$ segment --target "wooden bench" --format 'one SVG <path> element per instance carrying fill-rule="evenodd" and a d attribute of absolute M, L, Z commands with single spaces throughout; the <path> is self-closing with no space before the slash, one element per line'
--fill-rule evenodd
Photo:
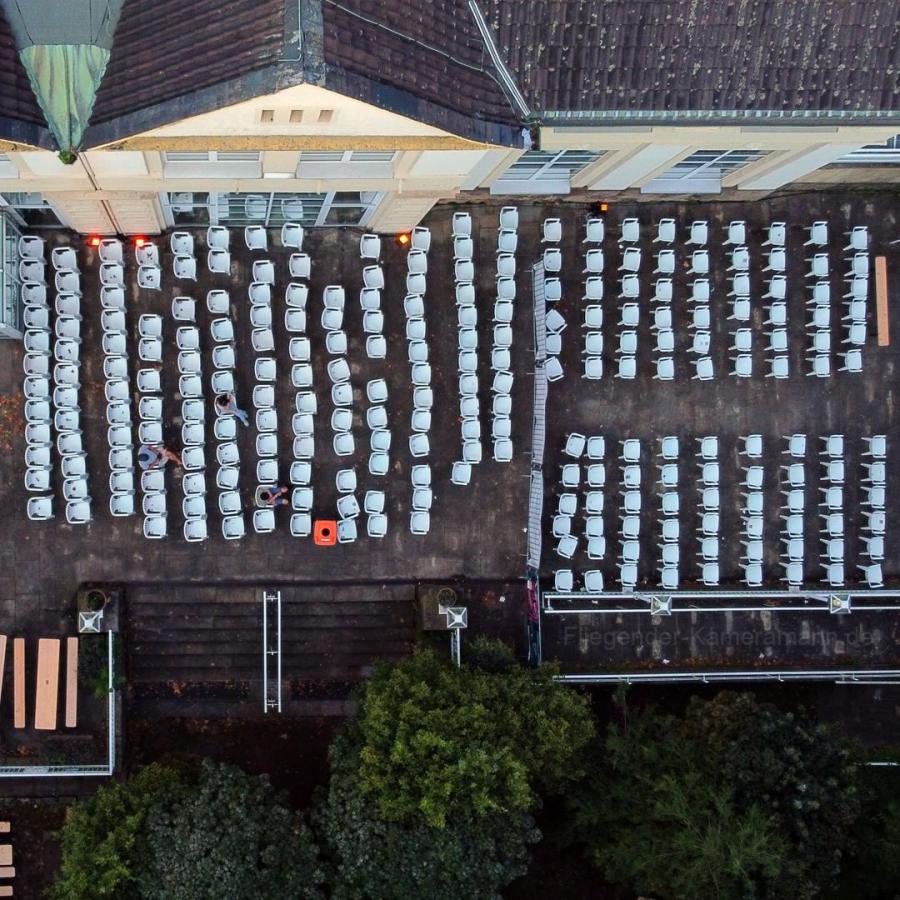
<path fill-rule="evenodd" d="M 7 643 L 7 636 L 0 633 L 0 700 L 2 700 L 2 692 L 5 667 L 5 662 Z"/>
<path fill-rule="evenodd" d="M 25 691 L 25 642 L 23 638 L 16 638 L 13 643 L 14 655 L 14 728 L 25 728 L 26 720 Z"/>
<path fill-rule="evenodd" d="M 68 637 L 67 641 L 66 664 L 66 690 L 65 723 L 66 728 L 75 728 L 77 724 L 77 698 L 79 637 Z"/>
<path fill-rule="evenodd" d="M 0 867 L 0 878 L 15 878 L 15 868 L 11 866 L 9 867 Z"/>
<path fill-rule="evenodd" d="M 887 272 L 886 257 L 878 255 L 875 259 L 875 287 L 877 320 L 878 346 L 888 346 L 890 342 L 889 329 Z"/>
<path fill-rule="evenodd" d="M 35 705 L 35 730 L 55 730 L 57 726 L 57 710 L 58 704 L 60 639 L 40 639 L 38 643 L 38 654 Z"/>
<path fill-rule="evenodd" d="M 6 885 L 8 886 L 0 886 L 0 897 L 13 897 L 13 887 Z"/>
<path fill-rule="evenodd" d="M 7 821 L 0 821 L 0 833 L 10 833 L 10 823 Z"/>
<path fill-rule="evenodd" d="M 0 844 L 0 866 L 7 867 L 12 865 L 12 851 L 13 849 L 11 844 Z"/>

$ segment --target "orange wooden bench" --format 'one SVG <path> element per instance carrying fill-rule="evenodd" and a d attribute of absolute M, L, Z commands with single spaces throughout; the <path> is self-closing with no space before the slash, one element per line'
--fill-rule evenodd
<path fill-rule="evenodd" d="M 13 643 L 14 655 L 14 728 L 24 728 L 26 723 L 25 688 L 25 642 L 23 638 L 16 638 Z"/>
<path fill-rule="evenodd" d="M 35 730 L 55 730 L 57 726 L 57 709 L 58 703 L 60 639 L 40 639 L 38 643 L 38 653 L 35 704 Z"/>
<path fill-rule="evenodd" d="M 65 723 L 66 728 L 73 728 L 77 726 L 77 698 L 79 637 L 68 637 L 67 641 L 66 664 L 66 690 Z"/>
<path fill-rule="evenodd" d="M 876 256 L 875 261 L 875 286 L 877 321 L 878 346 L 888 346 L 890 342 L 889 329 L 888 300 L 888 290 L 886 256 Z"/>
<path fill-rule="evenodd" d="M 5 662 L 7 643 L 7 636 L 0 634 L 0 700 L 2 700 L 2 692 L 5 667 Z"/>

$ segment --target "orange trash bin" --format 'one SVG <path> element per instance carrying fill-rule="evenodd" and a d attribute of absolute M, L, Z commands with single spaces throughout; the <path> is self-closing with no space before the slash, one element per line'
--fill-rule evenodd
<path fill-rule="evenodd" d="M 318 546 L 332 546 L 336 544 L 337 540 L 337 522 L 334 520 L 316 520 L 314 524 L 314 529 L 313 533 L 314 539 L 314 543 Z"/>

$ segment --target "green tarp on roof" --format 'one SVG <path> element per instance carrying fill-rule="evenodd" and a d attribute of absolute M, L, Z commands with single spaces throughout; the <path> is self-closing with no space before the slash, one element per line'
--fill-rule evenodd
<path fill-rule="evenodd" d="M 61 151 L 73 153 L 79 148 L 93 108 L 97 92 L 109 59 L 115 30 L 124 0 L 0 0 L 2 8 L 37 100 Z"/>

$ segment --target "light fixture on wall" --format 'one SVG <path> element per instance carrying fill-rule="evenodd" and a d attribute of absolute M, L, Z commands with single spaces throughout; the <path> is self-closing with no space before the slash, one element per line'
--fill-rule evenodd
<path fill-rule="evenodd" d="M 396 241 L 399 246 L 404 247 L 408 246 L 411 240 L 411 236 L 409 232 L 405 232 L 397 235 L 396 237 Z"/>
<path fill-rule="evenodd" d="M 263 179 L 289 179 L 294 177 L 294 173 L 290 172 L 267 172 L 263 173 Z"/>
<path fill-rule="evenodd" d="M 99 247 L 101 242 L 101 238 L 97 235 L 91 235 L 88 240 L 88 245 L 92 247 Z"/>

